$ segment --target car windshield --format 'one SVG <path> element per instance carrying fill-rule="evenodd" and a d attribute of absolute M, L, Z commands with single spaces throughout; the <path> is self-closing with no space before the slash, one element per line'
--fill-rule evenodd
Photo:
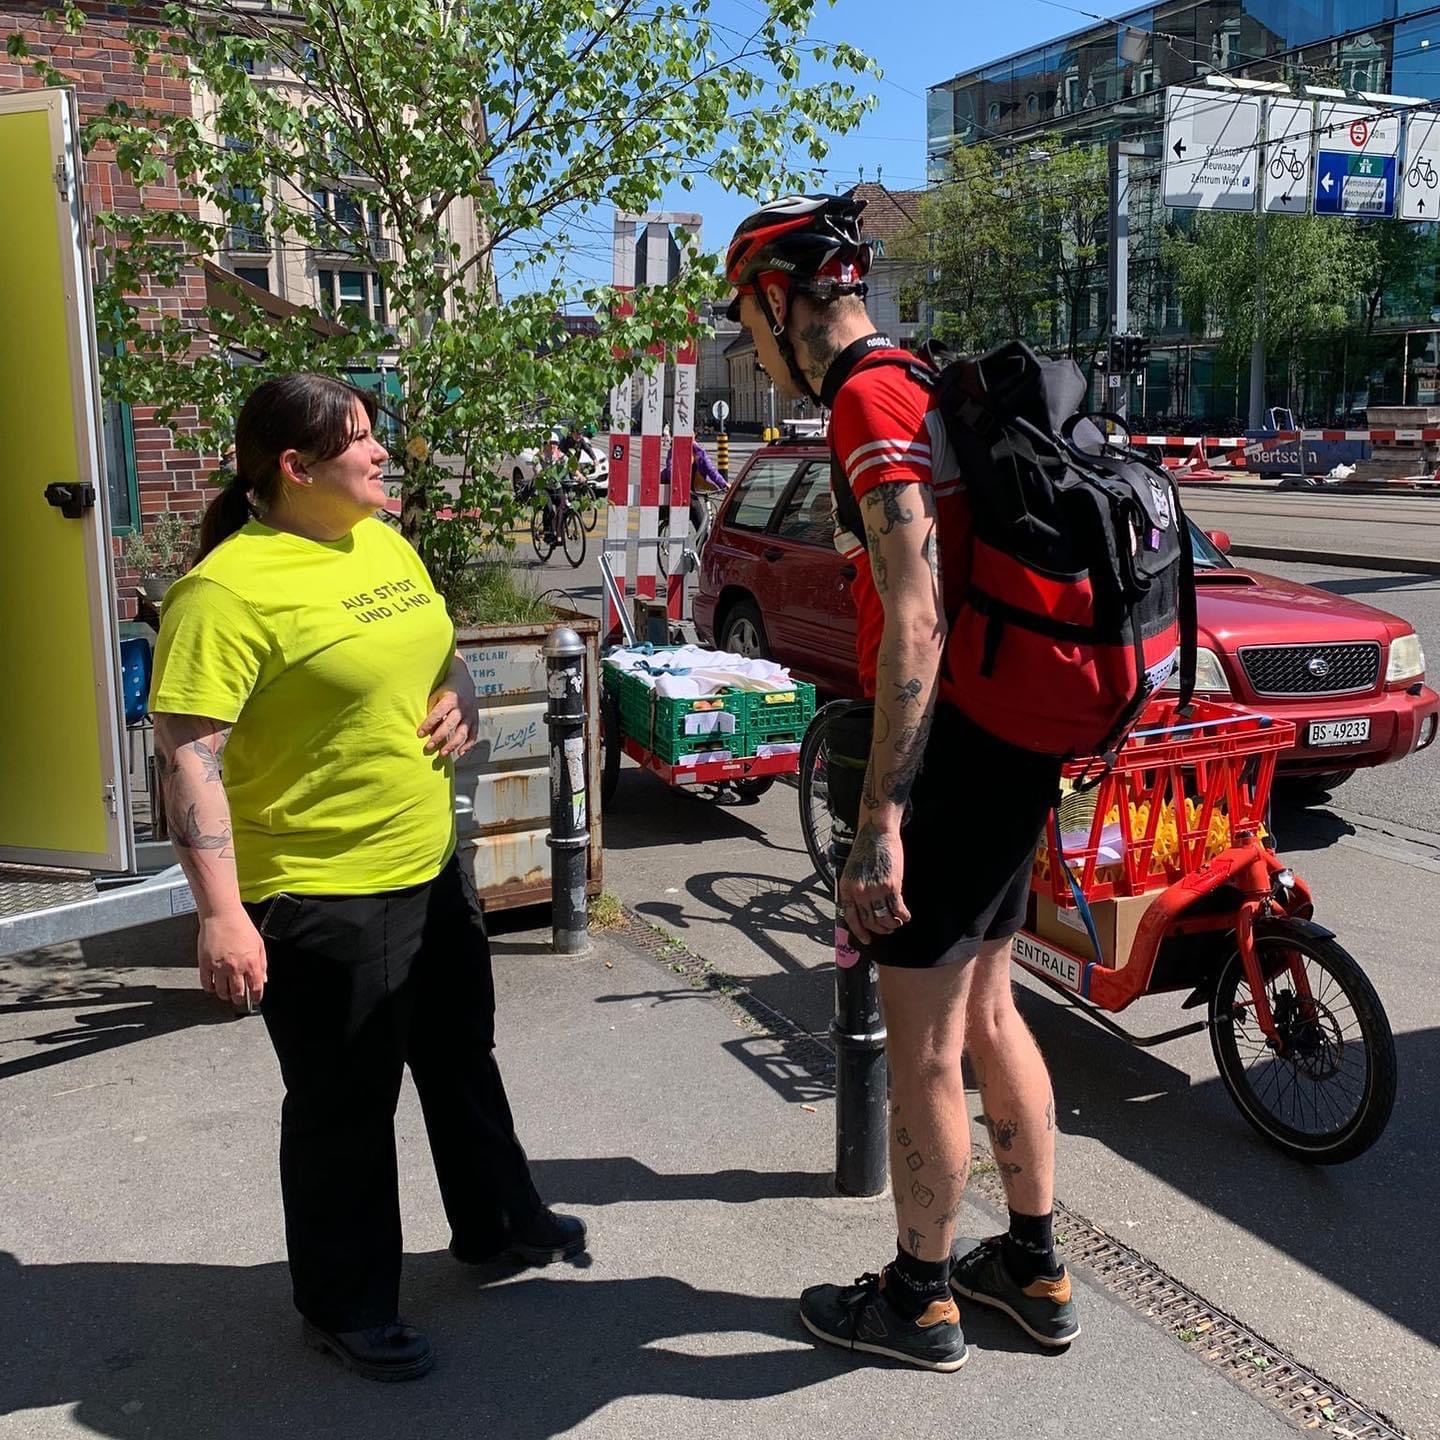
<path fill-rule="evenodd" d="M 1231 568 L 1231 563 L 1192 519 L 1187 518 L 1193 559 L 1196 570 Z"/>

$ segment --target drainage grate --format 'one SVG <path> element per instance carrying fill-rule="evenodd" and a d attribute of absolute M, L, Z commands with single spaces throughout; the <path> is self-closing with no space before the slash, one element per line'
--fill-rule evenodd
<path fill-rule="evenodd" d="M 1405 1432 L 1205 1300 L 1149 1260 L 1057 1201 L 1055 1207 L 1056 1238 L 1068 1262 L 1083 1270 L 1140 1315 L 1187 1346 L 1214 1369 L 1309 1432 L 1342 1440 L 1407 1440 Z M 752 995 L 741 981 L 717 971 L 668 932 L 625 912 L 616 934 L 737 1011 L 737 1023 L 780 1042 L 788 1059 L 807 1070 L 818 1085 L 834 1088 L 834 1051 L 810 1032 Z M 1006 1205 L 1004 1191 L 993 1161 L 977 1160 L 970 1186 L 1003 1215 Z"/>

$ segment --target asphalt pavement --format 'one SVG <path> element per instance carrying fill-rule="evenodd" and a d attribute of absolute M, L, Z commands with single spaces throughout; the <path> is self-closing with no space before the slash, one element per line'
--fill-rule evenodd
<path fill-rule="evenodd" d="M 1024 979 L 1026 1014 L 1050 1057 L 1058 1089 L 1060 1199 L 1325 1376 L 1390 1415 L 1415 1435 L 1440 1435 L 1440 1337 L 1425 1255 L 1412 1252 L 1405 1238 L 1425 1233 L 1428 1198 L 1440 1188 L 1440 1161 L 1433 1145 L 1440 1088 L 1440 1007 L 1431 972 L 1440 920 L 1440 767 L 1431 753 L 1357 776 L 1318 809 L 1280 805 L 1275 820 L 1281 850 L 1315 889 L 1318 920 L 1335 930 L 1375 983 L 1396 1033 L 1401 1079 L 1395 1114 L 1381 1143 L 1355 1163 L 1331 1169 L 1306 1170 L 1274 1152 L 1248 1129 L 1225 1094 L 1203 1035 L 1147 1050 L 1133 1048 L 1085 1021 L 1042 988 Z M 718 804 L 665 786 L 626 763 L 615 805 L 606 814 L 606 883 L 622 900 L 816 1037 L 824 1037 L 833 1006 L 830 910 L 803 847 L 795 788 L 781 784 L 753 805 Z M 1270 565 L 1267 569 L 1364 598 L 1413 620 L 1433 659 L 1440 655 L 1440 578 Z M 1174 997 L 1141 1001 L 1121 1018 L 1137 1034 L 1156 1033 L 1182 1023 Z"/>
<path fill-rule="evenodd" d="M 541 1194 L 590 1225 L 590 1255 L 575 1266 L 462 1268 L 452 1261 L 417 1102 L 407 1083 L 397 1123 L 405 1237 L 404 1314 L 430 1334 L 440 1358 L 422 1382 L 389 1386 L 358 1380 L 302 1345 L 289 1298 L 276 1171 L 280 1078 L 260 1019 L 234 1020 L 194 986 L 193 918 L 0 963 L 0 1435 L 26 1440 L 233 1440 L 493 1436 L 500 1440 L 690 1440 L 781 1435 L 801 1440 L 947 1440 L 958 1431 L 1005 1440 L 1105 1440 L 1137 1436 L 1284 1440 L 1292 1424 L 1077 1271 L 1083 1334 L 1070 1354 L 1042 1354 L 998 1315 L 967 1305 L 968 1366 L 951 1376 L 862 1361 L 813 1341 L 799 1324 L 795 1300 L 806 1283 L 848 1280 L 883 1261 L 894 1234 L 889 1199 L 840 1199 L 830 1184 L 834 1113 L 822 1083 L 801 1081 L 782 1044 L 747 1026 L 733 1003 L 685 984 L 665 960 L 607 934 L 581 959 L 548 954 L 546 933 L 496 926 L 498 1054 Z M 970 1204 L 960 1218 L 966 1234 L 994 1233 L 997 1217 Z"/>

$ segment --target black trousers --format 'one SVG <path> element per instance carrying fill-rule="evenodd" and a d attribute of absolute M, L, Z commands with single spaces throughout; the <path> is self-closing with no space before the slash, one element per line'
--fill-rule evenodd
<path fill-rule="evenodd" d="M 282 1109 L 280 1167 L 288 1252 L 296 1307 L 322 1329 L 353 1330 L 389 1323 L 398 1313 L 402 1242 L 393 1121 L 405 1064 L 409 1065 L 418 1092 L 442 1198 L 454 1238 L 470 1252 L 504 1248 L 513 1227 L 532 1218 L 540 1206 L 493 1053 L 494 993 L 489 947 L 482 918 L 463 893 L 458 862 L 453 858 L 433 881 L 402 890 L 367 896 L 280 896 L 246 907 L 265 939 L 269 971 L 261 1010 L 279 1061 L 286 1091 Z"/>

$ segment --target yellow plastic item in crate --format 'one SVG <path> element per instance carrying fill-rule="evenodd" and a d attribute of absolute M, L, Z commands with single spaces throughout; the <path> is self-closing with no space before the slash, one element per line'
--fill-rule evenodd
<path fill-rule="evenodd" d="M 1163 802 L 1155 833 L 1150 872 L 1163 872 L 1179 865 L 1180 843 L 1173 803 Z M 1231 846 L 1231 828 L 1228 815 L 1217 808 L 1211 815 L 1203 855 L 1207 862 Z M 1128 804 L 1130 837 L 1140 841 L 1147 832 L 1150 815 L 1150 801 Z M 1049 846 L 1043 843 L 1037 853 L 1034 872 L 1040 881 L 1048 881 L 1050 872 Z M 1193 798 L 1185 797 L 1186 830 L 1193 833 L 1198 825 L 1202 808 Z M 1097 866 L 1095 879 L 1104 882 L 1118 877 L 1119 867 Z M 1113 807 L 1104 818 L 1107 825 L 1119 825 L 1119 807 Z M 1260 832 L 1262 839 L 1267 833 L 1262 826 Z"/>

